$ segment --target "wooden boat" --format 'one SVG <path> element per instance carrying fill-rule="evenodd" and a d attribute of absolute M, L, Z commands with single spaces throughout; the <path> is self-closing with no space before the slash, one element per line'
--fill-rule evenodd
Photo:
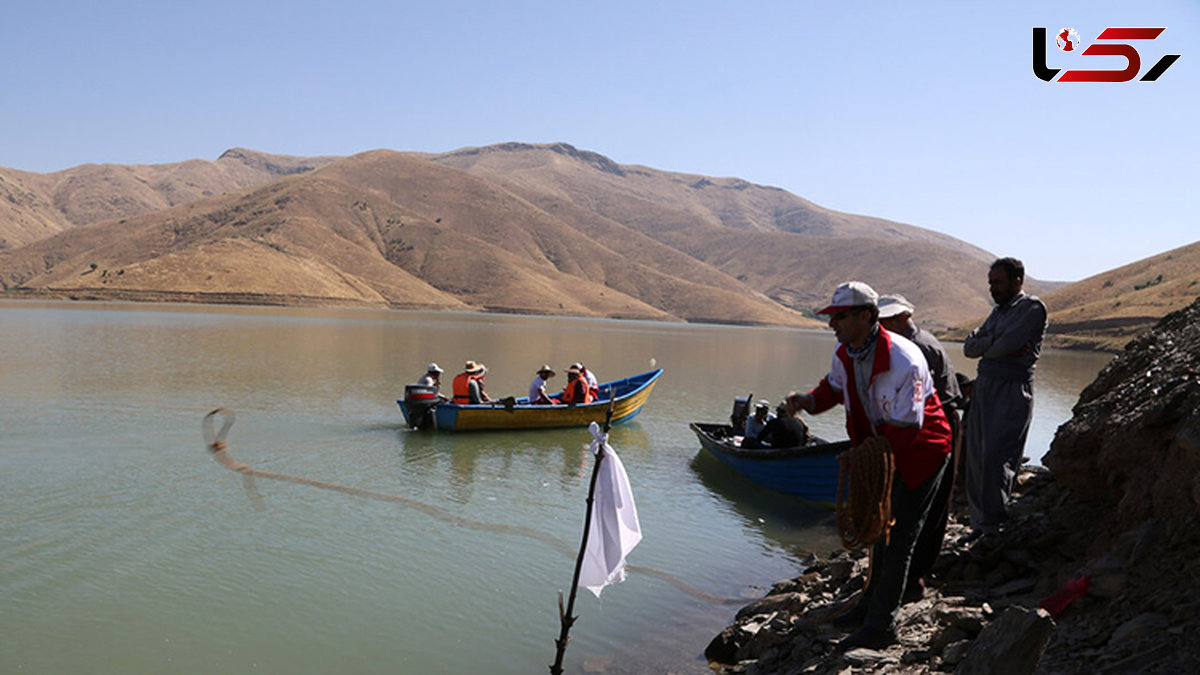
<path fill-rule="evenodd" d="M 702 447 L 734 472 L 763 487 L 808 501 L 832 507 L 836 501 L 837 485 L 839 473 L 837 455 L 849 449 L 850 441 L 828 442 L 818 439 L 806 446 L 783 448 L 742 448 L 736 442 L 732 426 L 721 424 L 691 423 L 690 427 L 696 434 Z"/>
<path fill-rule="evenodd" d="M 505 399 L 487 404 L 458 404 L 436 401 L 430 392 L 422 391 L 415 385 L 406 386 L 406 398 L 397 401 L 410 427 L 421 429 L 432 429 L 448 431 L 487 430 L 505 430 L 580 427 L 587 426 L 594 421 L 603 425 L 610 405 L 610 399 L 614 398 L 612 424 L 627 422 L 636 416 L 648 399 L 663 369 L 657 369 L 626 378 L 599 384 L 600 398 L 588 404 L 572 405 L 530 405 L 527 397 Z"/>

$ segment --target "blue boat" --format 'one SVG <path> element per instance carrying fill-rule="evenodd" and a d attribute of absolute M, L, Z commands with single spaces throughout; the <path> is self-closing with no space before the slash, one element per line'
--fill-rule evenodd
<path fill-rule="evenodd" d="M 405 398 L 397 401 L 408 425 L 413 428 L 448 431 L 495 430 L 517 430 L 549 428 L 585 427 L 594 421 L 603 425 L 612 404 L 612 424 L 627 422 L 637 415 L 647 401 L 663 369 L 658 369 L 599 385 L 600 397 L 591 403 L 575 405 L 530 405 L 527 397 L 502 399 L 486 404 L 456 404 L 437 400 L 431 388 L 418 385 L 407 385 Z"/>
<path fill-rule="evenodd" d="M 723 424 L 691 423 L 689 426 L 697 436 L 702 447 L 732 471 L 763 487 L 804 500 L 833 508 L 836 501 L 839 472 L 837 456 L 850 448 L 850 441 L 831 442 L 815 439 L 809 445 L 786 448 L 742 448 L 732 426 Z"/>

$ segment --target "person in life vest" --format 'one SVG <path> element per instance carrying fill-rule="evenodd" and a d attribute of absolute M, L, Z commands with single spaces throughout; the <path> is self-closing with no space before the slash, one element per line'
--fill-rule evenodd
<path fill-rule="evenodd" d="M 574 365 L 567 369 L 568 381 L 566 387 L 560 396 L 563 403 L 570 405 L 589 403 L 593 401 L 594 397 L 585 377 L 582 373 L 580 369 Z"/>
<path fill-rule="evenodd" d="M 487 370 L 484 365 L 473 361 L 467 361 L 464 367 L 464 371 L 455 377 L 453 381 L 453 404 L 475 404 L 491 402 L 491 398 L 484 389 L 484 380 Z"/>
<path fill-rule="evenodd" d="M 584 378 L 591 393 L 592 399 L 595 400 L 599 398 L 600 394 L 598 383 L 596 376 L 580 362 L 571 364 L 570 368 L 578 369 L 582 378 Z"/>
<path fill-rule="evenodd" d="M 878 294 L 865 283 L 853 281 L 838 286 L 829 305 L 816 313 L 828 315 L 838 341 L 829 372 L 812 391 L 787 394 L 788 410 L 802 409 L 810 413 L 820 413 L 840 403 L 845 407 L 846 426 L 851 442 L 857 446 L 875 435 L 888 440 L 896 463 L 891 498 L 894 523 L 889 536 L 875 542 L 871 578 L 854 609 L 834 619 L 833 626 L 846 629 L 862 625 L 838 644 L 842 650 L 864 647 L 877 650 L 895 641 L 893 620 L 904 595 L 912 555 L 943 477 L 951 445 L 951 431 L 922 351 L 908 339 L 885 330 L 879 324 Z"/>

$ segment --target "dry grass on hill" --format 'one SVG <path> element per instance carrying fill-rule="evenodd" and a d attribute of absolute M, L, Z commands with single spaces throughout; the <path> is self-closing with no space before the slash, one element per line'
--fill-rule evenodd
<path fill-rule="evenodd" d="M 926 327 L 969 326 L 987 314 L 986 267 L 994 255 L 946 235 L 882 219 L 830 211 L 780 189 L 731 178 L 714 178 L 622 164 L 566 144 L 511 143 L 433 155 L 379 150 L 345 158 L 299 158 L 232 149 L 216 160 L 140 166 L 87 165 L 45 175 L 0 168 L 0 282 L 9 293 L 100 298 L 299 304 L 344 304 L 816 327 L 822 324 L 807 317 L 842 280 L 861 279 L 882 292 L 902 292 L 918 307 L 918 320 Z M 1197 294 L 1195 244 L 1043 295 L 1051 309 L 1051 344 L 1108 348 Z M 1031 279 L 1031 291 L 1047 287 Z"/>

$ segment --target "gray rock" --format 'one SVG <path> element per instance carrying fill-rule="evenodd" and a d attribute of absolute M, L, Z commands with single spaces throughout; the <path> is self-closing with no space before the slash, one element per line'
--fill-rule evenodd
<path fill-rule="evenodd" d="M 1023 578 L 1021 579 L 1015 579 L 992 588 L 991 591 L 994 595 L 1005 596 L 1023 593 L 1031 591 L 1035 588 L 1037 581 L 1032 578 Z"/>
<path fill-rule="evenodd" d="M 1169 624 L 1167 618 L 1161 614 L 1153 613 L 1144 613 L 1124 623 L 1115 630 L 1110 639 L 1110 643 L 1120 643 L 1145 636 L 1149 633 L 1164 630 Z"/>
<path fill-rule="evenodd" d="M 1014 606 L 1008 608 L 993 622 L 985 627 L 971 646 L 966 656 L 954 671 L 958 675 L 1028 675 L 1033 673 L 1045 650 L 1054 627 L 1054 622 L 1044 610 L 1033 610 Z"/>
<path fill-rule="evenodd" d="M 946 646 L 943 652 L 942 659 L 942 664 L 950 666 L 956 666 L 964 659 L 971 645 L 971 641 L 963 639 L 952 643 Z"/>

